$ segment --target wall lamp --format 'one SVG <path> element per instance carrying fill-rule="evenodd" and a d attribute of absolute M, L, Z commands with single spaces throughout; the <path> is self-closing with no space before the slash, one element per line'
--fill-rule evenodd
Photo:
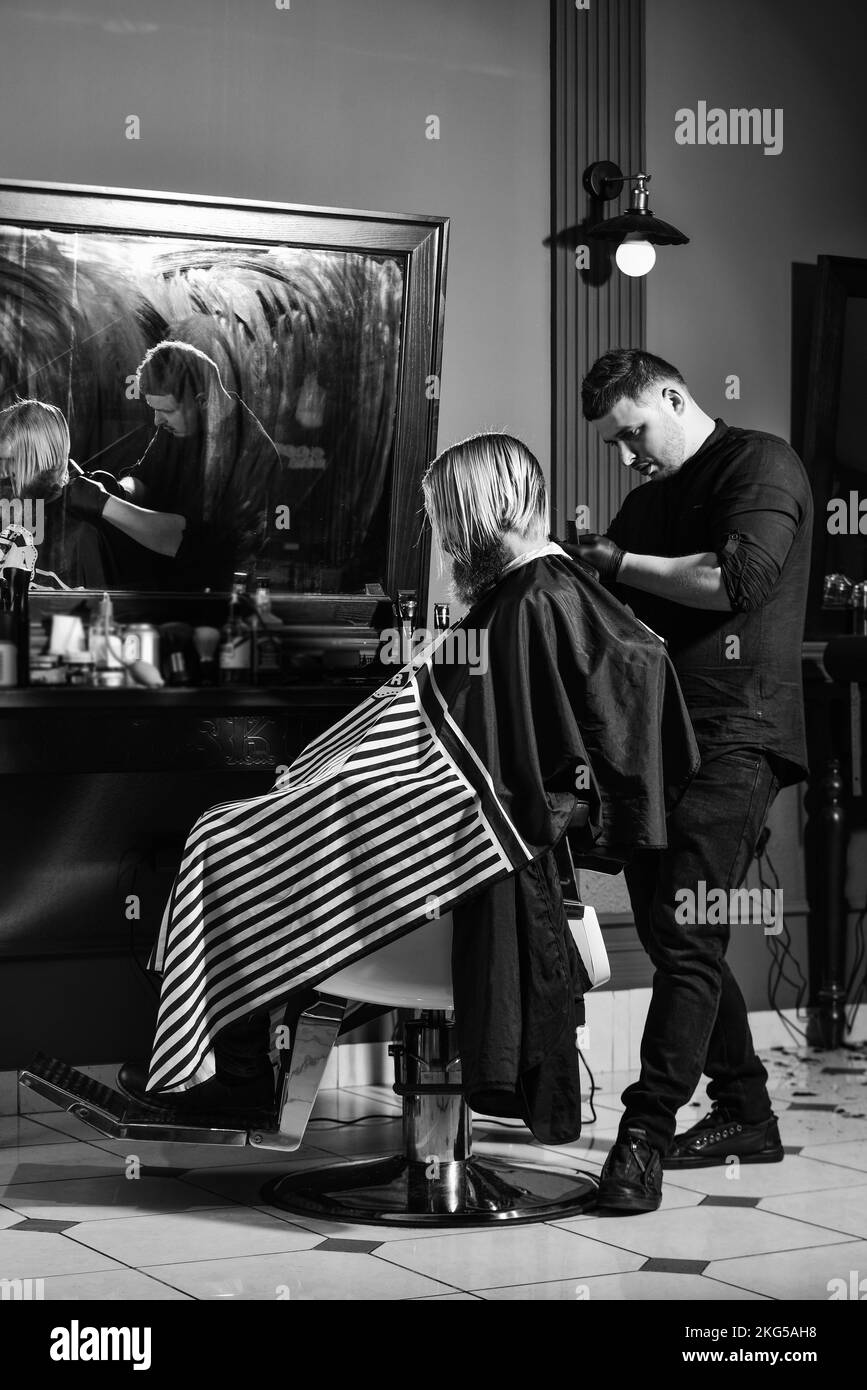
<path fill-rule="evenodd" d="M 618 165 L 610 161 L 599 161 L 588 167 L 583 176 L 583 187 L 600 204 L 620 197 L 624 182 L 633 184 L 630 206 L 626 213 L 596 223 L 587 229 L 586 235 L 595 239 L 619 242 L 614 258 L 623 274 L 634 277 L 646 275 L 656 262 L 655 245 L 687 244 L 690 239 L 671 225 L 654 216 L 649 208 L 647 187 L 651 174 L 624 175 Z"/>

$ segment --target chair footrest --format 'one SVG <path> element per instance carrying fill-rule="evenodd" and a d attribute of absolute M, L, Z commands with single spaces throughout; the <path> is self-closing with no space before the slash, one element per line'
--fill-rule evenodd
<path fill-rule="evenodd" d="M 173 1111 L 168 1107 L 158 1110 L 135 1102 L 62 1061 L 37 1053 L 30 1065 L 19 1073 L 19 1085 L 26 1087 L 76 1116 L 102 1134 L 114 1138 L 187 1143 L 244 1146 L 251 1142 L 251 1135 L 259 1136 L 275 1128 L 275 1117 L 271 1115 L 192 1115 Z"/>

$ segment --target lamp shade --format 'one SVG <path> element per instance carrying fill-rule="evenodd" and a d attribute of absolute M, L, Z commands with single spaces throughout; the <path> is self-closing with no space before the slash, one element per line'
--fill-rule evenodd
<path fill-rule="evenodd" d="M 656 217 L 651 213 L 631 210 L 623 214 L 600 222 L 588 229 L 585 235 L 597 239 L 619 241 L 630 235 L 638 235 L 645 241 L 655 244 L 664 245 L 688 244 L 689 238 L 670 224 Z"/>

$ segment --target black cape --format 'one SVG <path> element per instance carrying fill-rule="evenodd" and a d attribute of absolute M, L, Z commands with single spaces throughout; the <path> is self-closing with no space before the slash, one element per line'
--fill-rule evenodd
<path fill-rule="evenodd" d="M 555 552 L 514 568 L 473 607 L 459 626 L 468 630 L 466 649 L 478 659 L 477 667 L 443 658 L 436 676 L 447 707 L 435 731 L 447 746 L 450 737 L 465 739 L 485 766 L 499 798 L 535 857 L 532 864 L 454 909 L 453 983 L 464 1091 L 470 1105 L 483 1113 L 521 1117 L 542 1143 L 567 1143 L 579 1135 L 581 1097 L 574 1029 L 583 1019 L 583 978 L 567 921 L 553 852 L 567 828 L 579 800 L 590 801 L 590 819 L 577 844 L 582 863 L 610 871 L 628 860 L 635 850 L 666 847 L 666 818 L 699 765 L 698 749 L 674 670 L 663 644 L 577 562 Z"/>

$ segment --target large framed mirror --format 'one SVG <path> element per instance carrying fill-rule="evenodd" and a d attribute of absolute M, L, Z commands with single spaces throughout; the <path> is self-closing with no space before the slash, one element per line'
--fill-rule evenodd
<path fill-rule="evenodd" d="M 68 421 L 71 459 L 121 498 L 152 513 L 186 517 L 185 544 L 172 556 L 105 518 L 72 513 L 55 495 L 42 506 L 40 583 L 47 588 L 176 593 L 225 592 L 238 570 L 267 581 L 287 622 L 296 603 L 306 617 L 315 596 L 344 612 L 378 589 L 414 588 L 425 603 L 429 541 L 421 522 L 419 478 L 435 451 L 448 225 L 446 218 L 354 212 L 157 193 L 15 182 L 0 184 L 0 409 L 30 399 L 56 407 Z M 170 341 L 191 350 L 172 361 L 139 370 L 153 348 Z M 2 500 L 8 511 L 15 501 L 15 482 L 7 477 Z"/>

